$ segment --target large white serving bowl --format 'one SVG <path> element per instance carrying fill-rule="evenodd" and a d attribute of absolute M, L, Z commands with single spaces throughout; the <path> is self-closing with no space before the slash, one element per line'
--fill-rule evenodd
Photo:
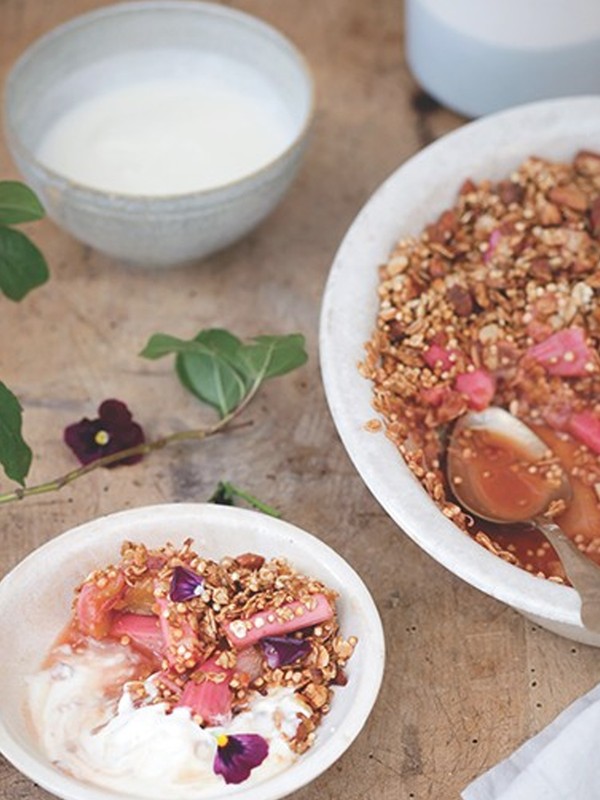
<path fill-rule="evenodd" d="M 147 267 L 166 267 L 203 258 L 244 236 L 271 212 L 289 188 L 301 162 L 313 113 L 313 80 L 304 58 L 290 41 L 271 26 L 253 16 L 216 3 L 185 0 L 141 0 L 110 5 L 76 17 L 37 40 L 21 55 L 8 76 L 3 107 L 8 149 L 25 180 L 38 193 L 49 216 L 77 239 L 115 258 Z M 290 121 L 289 141 L 283 150 L 274 151 L 265 165 L 220 186 L 164 196 L 123 194 L 91 188 L 48 168 L 35 154 L 48 127 L 77 104 L 137 81 L 177 78 L 190 71 L 188 59 L 224 57 L 237 66 L 242 87 L 247 74 L 258 74 L 278 100 Z"/>
<path fill-rule="evenodd" d="M 579 149 L 600 150 L 600 96 L 539 102 L 501 112 L 467 125 L 435 142 L 405 163 L 384 182 L 359 213 L 347 233 L 335 257 L 323 297 L 320 327 L 321 373 L 330 409 L 343 443 L 367 486 L 389 515 L 419 546 L 459 577 L 554 632 L 579 641 L 600 646 L 600 634 L 587 631 L 581 624 L 579 595 L 571 588 L 540 579 L 504 562 L 473 541 L 444 516 L 407 467 L 397 449 L 383 433 L 367 433 L 364 423 L 376 416 L 371 403 L 372 391 L 370 382 L 360 376 L 356 365 L 364 358 L 364 344 L 374 331 L 378 307 L 378 266 L 386 261 L 396 241 L 404 235 L 417 234 L 445 209 L 453 205 L 460 185 L 467 177 L 499 179 L 508 175 L 530 154 L 555 159 L 571 159 Z"/>
<path fill-rule="evenodd" d="M 165 504 L 134 509 L 95 519 L 63 534 L 39 548 L 18 565 L 0 582 L 0 752 L 28 777 L 63 800 L 124 800 L 125 795 L 84 783 L 62 773 L 43 755 L 27 720 L 25 697 L 25 677 L 39 669 L 46 653 L 69 619 L 74 589 L 92 570 L 118 560 L 121 542 L 128 540 L 155 547 L 170 541 L 180 546 L 187 537 L 194 538 L 194 550 L 215 559 L 251 551 L 269 557 L 282 556 L 299 570 L 321 580 L 339 593 L 338 610 L 342 634 L 359 638 L 356 649 L 347 666 L 348 684 L 335 690 L 331 708 L 318 730 L 315 744 L 289 768 L 271 778 L 249 787 L 218 787 L 202 800 L 217 800 L 225 796 L 237 800 L 276 800 L 302 787 L 327 769 L 350 745 L 364 725 L 377 696 L 384 668 L 384 638 L 379 614 L 367 588 L 348 563 L 320 540 L 293 525 L 257 512 L 208 504 Z"/>

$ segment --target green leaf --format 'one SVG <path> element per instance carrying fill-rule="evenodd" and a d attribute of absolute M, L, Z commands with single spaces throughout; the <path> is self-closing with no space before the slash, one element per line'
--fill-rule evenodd
<path fill-rule="evenodd" d="M 44 217 L 44 209 L 34 192 L 28 186 L 16 181 L 0 181 L 0 224 L 9 225 L 39 220 Z"/>
<path fill-rule="evenodd" d="M 248 389 L 244 376 L 235 370 L 227 361 L 215 354 L 207 355 L 201 355 L 187 353 L 178 355 L 176 359 L 176 369 L 180 380 L 185 387 L 202 401 L 216 408 L 222 418 L 236 408 L 246 396 Z"/>
<path fill-rule="evenodd" d="M 254 380 L 258 377 L 262 380 L 285 374 L 301 366 L 306 362 L 308 357 L 304 347 L 304 337 L 300 334 L 291 334 L 284 336 L 260 336 L 253 339 L 252 344 L 244 346 L 240 354 L 247 375 Z"/>
<path fill-rule="evenodd" d="M 176 370 L 180 380 L 185 387 L 202 401 L 216 408 L 222 417 L 232 412 L 262 380 L 284 374 L 306 362 L 307 357 L 304 347 L 304 337 L 299 334 L 284 336 L 262 336 L 254 338 L 250 344 L 244 344 L 230 332 L 220 329 L 207 329 L 199 332 L 193 340 L 184 340 L 162 333 L 154 334 L 140 354 L 144 357 L 154 359 L 170 354 L 176 354 Z"/>
<path fill-rule="evenodd" d="M 5 227 L 0 226 L 0 289 L 9 298 L 16 301 L 20 300 L 32 289 L 46 282 L 49 276 L 48 268 L 44 257 L 35 245 L 21 232 Z"/>
<path fill-rule="evenodd" d="M 158 333 L 151 336 L 144 348 L 140 353 L 142 357 L 153 360 L 158 359 L 167 355 L 174 353 L 184 352 L 186 347 L 193 343 L 191 343 L 163 333 Z"/>
<path fill-rule="evenodd" d="M 32 452 L 21 436 L 22 417 L 22 409 L 16 396 L 0 381 L 0 461 L 7 476 L 11 479 L 23 485 L 32 461 Z"/>

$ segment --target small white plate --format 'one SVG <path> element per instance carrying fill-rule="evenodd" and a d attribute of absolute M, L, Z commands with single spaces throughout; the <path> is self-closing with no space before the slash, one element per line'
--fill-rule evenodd
<path fill-rule="evenodd" d="M 66 532 L 32 553 L 0 582 L 0 751 L 25 775 L 63 800 L 119 800 L 125 796 L 81 782 L 54 768 L 41 751 L 25 716 L 25 676 L 36 672 L 54 640 L 69 620 L 74 588 L 94 569 L 118 561 L 121 542 L 129 540 L 155 547 L 170 541 L 180 546 L 187 537 L 193 538 L 195 551 L 216 559 L 249 551 L 269 557 L 283 556 L 297 569 L 320 580 L 339 593 L 338 610 L 341 628 L 345 636 L 355 635 L 359 641 L 347 668 L 348 684 L 335 690 L 330 712 L 323 718 L 314 746 L 286 770 L 262 782 L 245 788 L 217 788 L 203 800 L 215 800 L 224 796 L 242 800 L 276 800 L 304 786 L 326 770 L 347 749 L 365 724 L 379 691 L 384 667 L 384 637 L 376 605 L 361 579 L 344 560 L 320 540 L 293 525 L 257 512 L 208 504 L 166 504 L 129 510 L 97 519 Z"/>
<path fill-rule="evenodd" d="M 329 406 L 344 445 L 367 486 L 395 522 L 430 555 L 468 583 L 511 606 L 555 632 L 580 641 L 600 646 L 600 635 L 589 632 L 580 624 L 580 599 L 573 589 L 540 580 L 492 555 L 457 528 L 440 511 L 410 471 L 394 445 L 382 433 L 374 434 L 364 430 L 365 423 L 374 417 L 371 383 L 360 376 L 356 365 L 365 357 L 364 345 L 375 328 L 378 305 L 378 266 L 386 261 L 396 241 L 404 235 L 415 235 L 453 204 L 463 180 L 502 179 L 531 155 L 569 161 L 579 149 L 600 150 L 600 96 L 535 103 L 501 112 L 469 124 L 435 142 L 405 163 L 382 184 L 353 221 L 336 255 L 325 290 L 321 312 L 320 345 L 322 374 Z"/>

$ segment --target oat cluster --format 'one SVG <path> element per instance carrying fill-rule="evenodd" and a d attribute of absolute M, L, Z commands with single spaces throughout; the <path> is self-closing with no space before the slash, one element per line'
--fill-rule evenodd
<path fill-rule="evenodd" d="M 410 468 L 447 516 L 494 551 L 514 562 L 515 557 L 499 548 L 487 535 L 473 528 L 471 519 L 454 503 L 443 476 L 444 439 L 448 425 L 468 410 L 468 397 L 456 388 L 456 376 L 482 369 L 494 376 L 495 384 L 493 404 L 502 406 L 529 424 L 547 424 L 557 430 L 564 415 L 584 411 L 600 414 L 600 304 L 600 154 L 581 150 L 571 163 L 557 163 L 531 156 L 507 180 L 474 182 L 467 179 L 460 188 L 456 203 L 417 236 L 399 240 L 387 263 L 380 267 L 379 306 L 376 329 L 366 347 L 366 356 L 359 369 L 373 383 L 374 407 L 382 415 L 387 434 L 398 447 Z M 531 347 L 568 328 L 582 331 L 591 354 L 580 376 L 567 378 L 551 374 L 527 353 Z M 600 487 L 600 464 L 597 456 L 582 445 L 577 454 L 577 475 L 589 485 Z M 442 349 L 450 358 L 430 365 L 423 357 L 432 344 Z M 375 431 L 381 424 L 374 419 L 367 427 Z"/>

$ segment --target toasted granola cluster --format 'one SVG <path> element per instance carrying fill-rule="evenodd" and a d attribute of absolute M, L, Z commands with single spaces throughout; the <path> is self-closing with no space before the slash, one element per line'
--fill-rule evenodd
<path fill-rule="evenodd" d="M 453 500 L 443 474 L 446 427 L 470 408 L 483 408 L 487 402 L 502 406 L 529 424 L 548 426 L 563 435 L 571 420 L 582 414 L 600 415 L 600 304 L 600 154 L 581 150 L 571 163 L 555 163 L 536 157 L 528 158 L 506 181 L 464 181 L 455 204 L 418 236 L 400 240 L 380 273 L 378 327 L 367 345 L 361 372 L 373 382 L 374 407 L 383 416 L 386 432 L 444 514 L 490 549 L 516 564 L 520 562 L 478 528 Z M 599 454 L 583 444 L 576 453 L 575 475 L 589 486 L 600 488 Z M 540 356 L 540 343 L 568 341 L 576 343 L 573 351 L 563 346 L 563 370 Z M 373 419 L 367 427 L 376 431 L 381 424 Z M 568 369 L 578 359 L 577 369 Z"/>
<path fill-rule="evenodd" d="M 345 640 L 340 633 L 335 607 L 336 593 L 319 581 L 301 574 L 280 558 L 267 559 L 252 553 L 223 558 L 218 562 L 200 556 L 192 550 L 192 540 L 187 540 L 180 549 L 168 544 L 152 551 L 142 544 L 127 542 L 123 543 L 121 563 L 93 572 L 81 586 L 75 602 L 75 611 L 80 630 L 86 633 L 82 599 L 89 592 L 104 592 L 111 583 L 115 590 L 109 602 L 112 619 L 105 634 L 122 642 L 154 649 L 154 655 L 158 655 L 160 672 L 154 683 L 158 691 L 154 697 L 148 697 L 146 685 L 142 679 L 136 684 L 135 693 L 139 702 L 165 703 L 171 708 L 182 704 L 181 699 L 192 684 L 194 688 L 208 682 L 214 687 L 226 682 L 229 692 L 228 704 L 233 715 L 249 707 L 254 696 L 282 687 L 291 687 L 307 709 L 289 746 L 298 753 L 310 747 L 321 717 L 329 711 L 333 685 L 344 685 L 347 681 L 344 668 L 356 645 L 355 636 Z M 299 646 L 298 659 L 270 666 L 259 646 L 261 627 L 285 628 L 288 641 Z M 174 598 L 174 578 L 178 569 L 193 577 L 198 589 L 184 600 Z M 162 631 L 160 653 L 152 640 L 139 635 L 140 616 L 143 622 L 155 617 L 157 634 Z M 329 609 L 329 618 L 311 625 L 312 615 L 322 607 Z M 195 720 L 202 725 L 212 723 L 196 713 Z M 126 628 L 132 617 L 131 632 Z"/>

